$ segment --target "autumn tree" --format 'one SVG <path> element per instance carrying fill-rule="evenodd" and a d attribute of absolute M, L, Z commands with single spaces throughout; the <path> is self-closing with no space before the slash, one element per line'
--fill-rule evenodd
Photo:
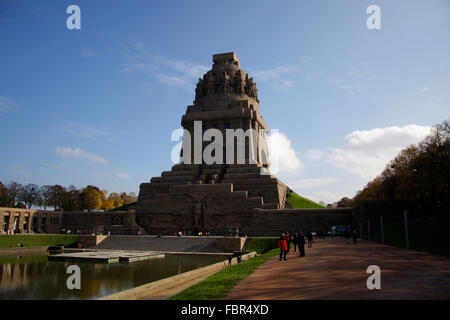
<path fill-rule="evenodd" d="M 407 206 L 420 209 L 425 207 L 431 209 L 435 208 L 444 209 L 449 209 L 450 161 L 450 126 L 449 121 L 446 121 L 434 127 L 430 135 L 417 145 L 408 147 L 403 150 L 388 164 L 383 172 L 372 181 L 367 184 L 365 188 L 357 193 L 353 200 L 357 202 L 368 199 L 378 199 L 383 198 L 399 200 Z"/>
<path fill-rule="evenodd" d="M 135 193 L 134 192 L 130 192 L 130 194 L 125 193 L 127 192 L 122 192 L 120 195 L 121 199 L 122 197 L 123 204 L 121 205 L 126 205 L 137 201 L 137 197 Z"/>
<path fill-rule="evenodd" d="M 48 202 L 49 205 L 54 207 L 56 212 L 57 211 L 62 211 L 62 209 L 63 205 L 66 200 L 67 192 L 65 188 L 63 186 L 59 185 L 54 185 L 50 186 L 50 193 L 49 197 Z"/>
<path fill-rule="evenodd" d="M 352 207 L 353 205 L 353 200 L 347 197 L 343 197 L 342 199 L 337 202 L 337 207 L 341 208 L 344 207 Z"/>
<path fill-rule="evenodd" d="M 26 185 L 21 187 L 19 191 L 18 198 L 19 201 L 23 202 L 28 209 L 31 209 L 32 205 L 36 204 L 37 200 L 39 197 L 39 189 L 38 185 L 34 184 L 28 184 Z"/>
<path fill-rule="evenodd" d="M 90 211 L 97 210 L 101 209 L 102 203 L 102 199 L 104 195 L 100 190 L 99 188 L 91 185 L 86 186 L 88 187 L 83 188 L 80 194 L 81 205 L 81 209 Z"/>
<path fill-rule="evenodd" d="M 81 200 L 80 191 L 73 185 L 69 187 L 68 186 L 62 207 L 64 211 L 80 211 L 81 209 Z"/>

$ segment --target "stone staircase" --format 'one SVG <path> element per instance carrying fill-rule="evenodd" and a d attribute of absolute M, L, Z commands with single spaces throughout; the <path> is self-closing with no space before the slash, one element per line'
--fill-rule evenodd
<path fill-rule="evenodd" d="M 204 237 L 202 238 L 196 237 L 167 237 L 145 236 L 115 235 L 110 235 L 100 243 L 90 248 L 113 250 L 126 250 L 149 251 L 181 252 L 196 252 L 219 253 L 224 252 L 216 247 L 217 238 Z"/>

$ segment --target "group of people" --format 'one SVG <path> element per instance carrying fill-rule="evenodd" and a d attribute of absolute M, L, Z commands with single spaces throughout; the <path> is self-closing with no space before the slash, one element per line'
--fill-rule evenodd
<path fill-rule="evenodd" d="M 287 260 L 287 255 L 290 250 L 290 246 L 293 241 L 294 247 L 293 253 L 297 252 L 297 246 L 301 257 L 305 256 L 305 237 L 301 231 L 296 231 L 292 239 L 288 231 L 281 234 L 278 240 L 278 246 L 280 249 L 280 260 Z M 313 237 L 312 233 L 308 230 L 306 237 L 308 241 L 308 247 L 310 248 L 312 247 Z"/>

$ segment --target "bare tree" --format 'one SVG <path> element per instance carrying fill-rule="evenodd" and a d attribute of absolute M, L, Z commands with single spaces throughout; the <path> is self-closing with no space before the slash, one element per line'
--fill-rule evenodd
<path fill-rule="evenodd" d="M 31 209 L 32 205 L 35 204 L 39 194 L 39 189 L 38 185 L 34 184 L 27 184 L 29 185 L 22 186 L 19 191 L 18 196 L 18 200 L 24 202 L 28 209 Z"/>
<path fill-rule="evenodd" d="M 11 181 L 8 185 L 7 187 L 8 191 L 8 206 L 13 207 L 15 206 L 18 199 L 19 193 L 22 186 L 22 185 L 14 181 Z"/>
<path fill-rule="evenodd" d="M 45 210 L 48 208 L 46 207 L 50 205 L 51 192 L 52 194 L 51 186 L 48 185 L 44 185 L 39 188 L 40 200 L 40 205 L 44 207 L 44 211 Z"/>

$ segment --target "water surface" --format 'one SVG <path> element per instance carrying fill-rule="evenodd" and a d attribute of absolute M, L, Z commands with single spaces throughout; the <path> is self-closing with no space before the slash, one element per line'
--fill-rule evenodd
<path fill-rule="evenodd" d="M 10 257 L 0 257 L 0 299 L 93 299 L 121 291 L 184 272 L 225 260 L 225 256 L 185 255 L 167 255 L 163 258 L 145 261 L 126 263 L 112 263 L 64 262 L 48 261 L 46 254 L 36 256 Z M 73 264 L 79 265 L 81 272 L 81 290 L 69 290 L 65 284 L 70 274 L 66 273 L 67 267 Z"/>

